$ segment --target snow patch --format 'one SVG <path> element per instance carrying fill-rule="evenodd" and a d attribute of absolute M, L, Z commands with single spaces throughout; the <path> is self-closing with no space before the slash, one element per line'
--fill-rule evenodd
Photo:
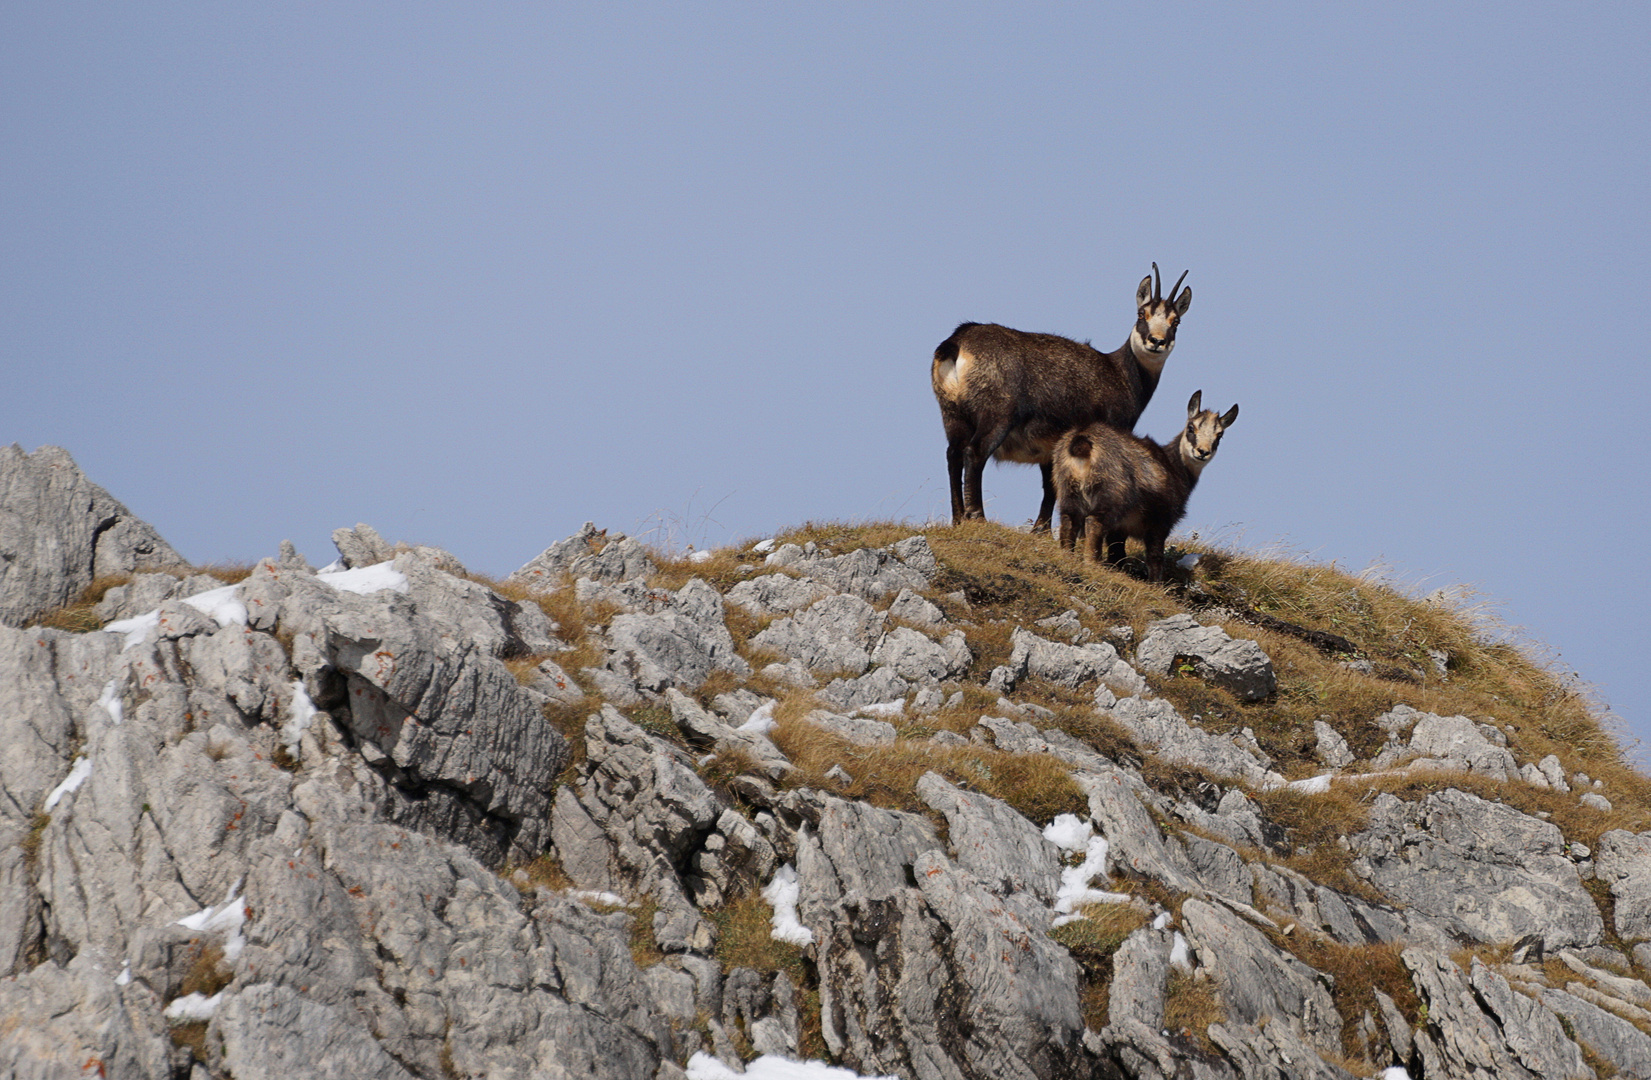
<path fill-rule="evenodd" d="M 131 649 L 142 643 L 152 629 L 159 625 L 159 609 L 126 619 L 110 622 L 101 628 L 103 632 L 119 633 L 124 634 L 123 652 Z"/>
<path fill-rule="evenodd" d="M 130 959 L 123 961 L 123 966 L 121 972 L 117 975 L 113 981 L 118 986 L 124 986 L 130 984 L 132 977 Z"/>
<path fill-rule="evenodd" d="M 301 679 L 296 679 L 291 682 L 292 699 L 289 711 L 289 717 L 278 733 L 282 743 L 292 758 L 297 759 L 299 755 L 302 736 L 309 727 L 318 711 L 309 697 Z"/>
<path fill-rule="evenodd" d="M 755 553 L 762 554 L 767 554 L 773 551 L 776 545 L 776 538 L 768 538 L 754 545 L 750 550 Z"/>
<path fill-rule="evenodd" d="M 797 1061 L 776 1055 L 764 1055 L 744 1065 L 743 1077 L 714 1057 L 698 1050 L 690 1058 L 685 1070 L 686 1080 L 898 1080 L 894 1077 L 863 1077 L 849 1069 L 828 1064 L 822 1061 Z"/>
<path fill-rule="evenodd" d="M 240 587 L 237 583 L 184 598 L 183 602 L 207 615 L 221 626 L 233 624 L 246 625 L 249 617 L 245 605 L 237 596 Z M 159 608 L 152 611 L 125 619 L 113 621 L 100 628 L 104 632 L 125 634 L 123 651 L 127 651 L 142 643 L 148 635 L 159 623 Z"/>
<path fill-rule="evenodd" d="M 1380 1076 L 1380 1080 L 1411 1080 L 1410 1074 L 1403 1067 L 1397 1066 L 1393 1066 L 1384 1070 Z"/>
<path fill-rule="evenodd" d="M 709 561 L 713 556 L 713 552 L 709 550 L 698 550 L 691 552 L 688 556 L 689 563 L 700 564 Z"/>
<path fill-rule="evenodd" d="M 1085 852 L 1094 833 L 1092 825 L 1072 814 L 1059 814 L 1043 831 L 1044 838 L 1064 851 L 1075 852 Z"/>
<path fill-rule="evenodd" d="M 773 716 L 776 702 L 770 701 L 754 710 L 746 721 L 737 727 L 735 731 L 748 732 L 765 735 L 778 726 Z"/>
<path fill-rule="evenodd" d="M 1054 910 L 1060 914 L 1070 914 L 1078 907 L 1089 904 L 1124 903 L 1133 899 L 1127 894 L 1089 888 L 1095 878 L 1105 876 L 1109 842 L 1104 836 L 1096 835 L 1089 840 L 1085 860 L 1079 867 L 1063 869 Z"/>
<path fill-rule="evenodd" d="M 634 906 L 621 897 L 613 892 L 588 890 L 573 890 L 568 894 L 573 898 L 589 904 L 594 904 L 613 907 L 629 907 Z"/>
<path fill-rule="evenodd" d="M 1190 971 L 1192 966 L 1190 962 L 1188 944 L 1185 938 L 1179 931 L 1174 931 L 1172 939 L 1172 946 L 1169 961 L 1171 965 L 1185 971 Z"/>
<path fill-rule="evenodd" d="M 800 894 L 800 886 L 795 869 L 788 862 L 780 867 L 769 884 L 762 889 L 762 896 L 774 909 L 771 938 L 801 946 L 812 944 L 815 939 L 812 931 L 800 923 L 797 916 L 797 904 Z"/>
<path fill-rule="evenodd" d="M 1337 774 L 1327 773 L 1305 779 L 1288 783 L 1285 789 L 1310 794 L 1324 793 L 1330 789 L 1332 779 Z"/>
<path fill-rule="evenodd" d="M 96 704 L 104 709 L 111 718 L 114 724 L 118 725 L 123 722 L 123 705 L 119 692 L 119 679 L 111 679 L 104 688 Z"/>
<path fill-rule="evenodd" d="M 245 939 L 242 933 L 246 912 L 245 904 L 238 895 L 244 879 L 238 879 L 232 887 L 223 903 L 205 908 L 195 914 L 178 919 L 175 924 L 196 932 L 223 932 L 225 936 L 224 955 L 227 960 L 234 961 L 240 954 L 245 944 Z"/>
<path fill-rule="evenodd" d="M 365 567 L 334 571 L 324 571 L 317 574 L 318 580 L 337 590 L 365 595 L 385 590 L 391 590 L 403 593 L 409 592 L 409 583 L 406 576 L 395 570 L 392 562 L 387 561 Z"/>
<path fill-rule="evenodd" d="M 237 596 L 241 586 L 233 584 L 185 598 L 183 602 L 211 617 L 222 627 L 233 623 L 246 626 L 248 619 L 246 606 Z"/>
<path fill-rule="evenodd" d="M 50 813 L 56 806 L 63 796 L 75 792 L 92 773 L 92 761 L 84 755 L 76 758 L 67 777 L 48 794 L 43 805 L 43 812 Z"/>
<path fill-rule="evenodd" d="M 185 1022 L 210 1020 L 224 993 L 221 991 L 209 998 L 197 992 L 178 998 L 171 1002 L 164 1011 L 165 1019 Z"/>

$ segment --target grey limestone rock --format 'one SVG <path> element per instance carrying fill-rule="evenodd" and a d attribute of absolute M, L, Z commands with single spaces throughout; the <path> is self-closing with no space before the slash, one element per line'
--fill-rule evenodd
<path fill-rule="evenodd" d="M 1005 803 L 986 795 L 962 790 L 932 771 L 919 778 L 916 791 L 927 805 L 946 816 L 949 840 L 957 865 L 976 879 L 982 887 L 1012 904 L 1027 922 L 1033 923 L 1054 905 L 1061 867 L 1057 850 L 1033 823 Z"/>
<path fill-rule="evenodd" d="M 552 545 L 509 576 L 508 581 L 547 591 L 559 586 L 563 575 L 567 573 L 576 559 L 600 551 L 607 543 L 606 530 L 597 530 L 592 522 L 586 522 L 577 533 Z"/>
<path fill-rule="evenodd" d="M 584 577 L 600 582 L 623 582 L 644 579 L 658 569 L 641 543 L 633 538 L 621 537 L 603 546 L 600 551 L 576 556 L 568 563 L 567 572 L 576 578 Z"/>
<path fill-rule="evenodd" d="M 864 548 L 839 556 L 830 556 L 811 552 L 794 544 L 786 544 L 766 557 L 767 565 L 791 570 L 829 585 L 838 591 L 852 594 L 867 600 L 876 600 L 906 588 L 921 590 L 927 588 L 938 566 L 924 537 L 912 537 L 895 545 L 892 550 Z"/>
<path fill-rule="evenodd" d="M 1356 758 L 1344 738 L 1328 724 L 1322 721 L 1314 721 L 1314 729 L 1317 740 L 1315 754 L 1324 765 L 1331 768 L 1340 768 L 1352 763 Z"/>
<path fill-rule="evenodd" d="M 1409 746 L 1403 751 L 1391 746 L 1375 759 L 1373 766 L 1381 770 L 1409 757 L 1413 767 L 1427 767 L 1482 774 L 1503 781 L 1519 772 L 1515 758 L 1506 748 L 1506 737 L 1493 726 L 1475 723 L 1465 716 L 1443 717 L 1428 713 L 1412 713 L 1413 724 Z"/>
<path fill-rule="evenodd" d="M 184 564 L 185 560 L 164 541 L 156 531 L 84 475 L 65 449 L 45 445 L 30 455 L 14 444 L 0 449 L 0 624 L 19 626 L 32 617 L 72 601 L 96 578 Z"/>
<path fill-rule="evenodd" d="M 1568 793 L 1571 789 L 1565 778 L 1565 770 L 1556 755 L 1550 754 L 1537 763 L 1537 767 L 1545 780 L 1548 786 L 1563 793 Z"/>
<path fill-rule="evenodd" d="M 857 676 L 871 664 L 871 651 L 882 634 L 886 617 L 858 596 L 842 594 L 827 597 L 792 616 L 781 618 L 751 638 L 752 647 L 769 649 L 800 660 L 815 672 L 846 671 Z"/>
<path fill-rule="evenodd" d="M 655 898 L 672 926 L 670 940 L 659 941 L 668 952 L 708 948 L 712 930 L 692 909 L 678 867 L 686 866 L 714 828 L 724 809 L 682 752 L 645 732 L 609 705 L 586 721 L 585 736 L 587 758 L 576 796 L 565 787 L 557 793 L 550 830 L 568 876 L 585 889 L 618 889 Z"/>
<path fill-rule="evenodd" d="M 719 753 L 737 751 L 746 754 L 772 779 L 776 780 L 794 768 L 788 759 L 763 732 L 737 727 L 724 722 L 702 708 L 687 696 L 673 688 L 667 690 L 665 695 L 671 709 L 673 720 L 683 732 L 698 745 L 709 746 Z"/>
<path fill-rule="evenodd" d="M 891 667 L 878 667 L 856 678 L 836 678 L 819 690 L 817 695 L 821 700 L 838 709 L 851 710 L 874 704 L 904 698 L 913 685 Z"/>
<path fill-rule="evenodd" d="M 1075 610 L 1069 609 L 1059 615 L 1037 620 L 1033 625 L 1064 635 L 1073 645 L 1082 645 L 1091 639 L 1092 634 L 1082 623 Z"/>
<path fill-rule="evenodd" d="M 1013 649 L 1007 668 L 1007 689 L 1029 676 L 1074 689 L 1089 683 L 1101 682 L 1128 693 L 1143 693 L 1148 689 L 1140 674 L 1121 658 L 1110 644 L 1097 642 L 1079 646 L 1054 642 L 1017 627 L 1012 634 Z"/>
<path fill-rule="evenodd" d="M 1184 931 L 1201 965 L 1208 967 L 1220 990 L 1230 1018 L 1253 1025 L 1269 1017 L 1286 1021 L 1308 1042 L 1322 1050 L 1341 1051 L 1341 1022 L 1324 976 L 1271 944 L 1260 932 L 1228 909 L 1191 898 L 1182 904 L 1181 918 Z"/>
<path fill-rule="evenodd" d="M 608 657 L 605 669 L 640 690 L 657 694 L 672 686 L 699 687 L 714 671 L 727 671 L 743 677 L 750 674 L 749 664 L 739 655 L 726 624 L 722 597 L 704 581 L 695 577 L 674 594 L 668 610 L 652 614 L 627 613 L 615 616 L 607 629 Z"/>
<path fill-rule="evenodd" d="M 1205 889 L 1194 876 L 1183 851 L 1167 842 L 1136 794 L 1138 780 L 1134 781 L 1119 769 L 1109 767 L 1099 771 L 1081 771 L 1074 774 L 1074 780 L 1088 797 L 1091 818 L 1095 826 L 1109 839 L 1108 868 L 1158 880 L 1174 891 L 1196 896 L 1205 895 Z"/>
<path fill-rule="evenodd" d="M 807 722 L 824 729 L 852 743 L 868 746 L 895 742 L 897 731 L 889 722 L 860 717 L 840 715 L 824 710 L 814 710 L 804 717 Z"/>
<path fill-rule="evenodd" d="M 112 974 L 101 971 L 90 955 L 77 956 L 64 967 L 49 960 L 14 979 L 0 979 L 0 1063 L 0 1072 L 20 1080 L 47 1080 L 98 1075 L 168 1080 L 176 1074 L 173 1048 L 160 1015 L 162 1006 L 145 987 L 116 985 Z"/>
<path fill-rule="evenodd" d="M 1539 999 L 1544 1006 L 1567 1021 L 1579 1040 L 1617 1069 L 1620 1074 L 1632 1077 L 1651 1077 L 1651 1037 L 1628 1021 L 1562 990 L 1549 988 L 1539 992 Z"/>
<path fill-rule="evenodd" d="M 1207 1034 L 1235 1065 L 1241 1080 L 1355 1080 L 1354 1074 L 1320 1056 L 1325 1048 L 1306 1043 L 1288 1021 L 1270 1017 L 1254 1025 L 1243 1023 L 1213 1024 Z"/>
<path fill-rule="evenodd" d="M 1617 933 L 1626 941 L 1640 941 L 1651 937 L 1651 832 L 1635 834 L 1622 830 L 1611 830 L 1601 836 L 1594 852 L 1595 871 L 1600 880 L 1609 884 L 1614 900 L 1614 922 Z"/>
<path fill-rule="evenodd" d="M 1168 675 L 1177 657 L 1188 657 L 1200 677 L 1230 690 L 1243 701 L 1260 701 L 1271 695 L 1276 687 L 1276 678 L 1271 661 L 1253 640 L 1232 638 L 1218 626 L 1202 626 L 1190 614 L 1179 614 L 1149 624 L 1136 650 L 1136 662 L 1143 671 L 1160 675 Z"/>
<path fill-rule="evenodd" d="M 360 1077 L 366 1080 L 411 1080 L 415 1077 L 382 1048 L 369 1031 L 333 1007 L 308 997 L 289 986 L 273 983 L 258 983 L 230 996 L 214 1014 L 208 1040 L 213 1066 L 225 1074 L 248 1080 L 317 1080 L 341 1076 Z"/>
<path fill-rule="evenodd" d="M 1165 699 L 1126 697 L 1117 701 L 1106 713 L 1123 725 L 1142 748 L 1159 754 L 1171 762 L 1193 765 L 1220 776 L 1236 777 L 1254 788 L 1264 788 L 1283 781 L 1248 746 L 1242 745 L 1232 736 L 1217 736 L 1192 725 Z"/>
<path fill-rule="evenodd" d="M 1596 792 L 1589 791 L 1582 794 L 1579 800 L 1581 804 L 1603 812 L 1610 812 L 1612 808 L 1611 801 Z"/>
<path fill-rule="evenodd" d="M 1131 1019 L 1155 1030 L 1162 1027 L 1173 937 L 1172 931 L 1144 927 L 1131 933 L 1112 957 L 1113 977 L 1110 983 L 1108 1021 L 1112 1026 Z"/>
<path fill-rule="evenodd" d="M 941 609 L 908 587 L 901 590 L 886 612 L 890 618 L 926 627 L 937 628 L 945 624 L 947 620 Z"/>
<path fill-rule="evenodd" d="M 380 534 L 369 525 L 360 522 L 353 528 L 339 528 L 333 532 L 332 539 L 340 554 L 340 560 L 345 568 L 360 568 L 391 560 L 395 555 L 394 546 L 385 541 Z"/>
<path fill-rule="evenodd" d="M 884 635 L 871 654 L 872 663 L 892 668 L 904 678 L 919 683 L 932 683 L 957 677 L 966 672 L 973 658 L 961 631 L 954 631 L 938 643 L 919 631 L 901 625 Z"/>
<path fill-rule="evenodd" d="M 458 614 L 477 611 L 483 599 L 462 589 L 429 592 L 430 608 L 420 608 L 416 599 L 390 589 L 365 595 L 335 590 L 312 575 L 281 571 L 266 563 L 257 566 L 246 590 L 249 602 L 278 603 L 277 631 L 294 635 L 293 661 L 318 706 L 331 710 L 351 733 L 365 758 L 392 781 L 393 818 L 415 826 L 433 828 L 471 845 L 484 860 L 496 863 L 513 854 L 528 859 L 544 849 L 549 838 L 546 827 L 553 783 L 570 753 L 565 740 L 544 716 L 537 699 L 473 635 L 486 620 Z M 397 566 L 418 556 L 402 555 Z"/>
<path fill-rule="evenodd" d="M 1570 1067 L 1581 1064 L 1581 1054 L 1565 1035 L 1553 1013 L 1511 990 L 1501 977 L 1476 963 L 1471 980 L 1447 956 L 1406 948 L 1401 957 L 1427 1010 L 1424 1026 L 1412 1037 L 1425 1074 L 1491 1080 L 1586 1076 L 1588 1071 Z"/>
<path fill-rule="evenodd" d="M 1455 933 L 1482 942 L 1514 941 L 1530 933 L 1541 934 L 1549 951 L 1567 945 L 1597 944 L 1604 927 L 1597 908 L 1583 887 L 1575 865 L 1564 856 L 1564 841 L 1556 826 L 1453 788 L 1408 804 L 1385 792 L 1373 802 L 1369 829 L 1349 839 L 1356 857 L 1354 871 L 1411 911 L 1441 922 Z"/>
<path fill-rule="evenodd" d="M 833 590 L 820 582 L 779 573 L 771 573 L 754 577 L 738 583 L 727 594 L 727 601 L 758 615 L 787 614 L 809 606 L 832 594 Z"/>

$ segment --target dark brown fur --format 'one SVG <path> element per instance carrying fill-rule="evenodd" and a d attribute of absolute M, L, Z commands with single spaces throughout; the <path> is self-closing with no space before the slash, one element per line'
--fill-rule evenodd
<path fill-rule="evenodd" d="M 988 458 L 1040 465 L 1044 497 L 1035 528 L 1048 529 L 1056 497 L 1049 470 L 1055 442 L 1069 429 L 1098 421 L 1131 430 L 1154 393 L 1178 323 L 1190 304 L 1190 290 L 1173 289 L 1168 301 L 1159 297 L 1160 287 L 1150 275 L 1137 289 L 1138 320 L 1134 333 L 1119 349 L 1104 354 L 1088 344 L 1053 335 L 1022 332 L 994 324 L 963 323 L 935 351 L 930 373 L 948 441 L 947 462 L 954 524 L 969 517 L 985 518 L 980 475 Z M 1165 350 L 1144 360 L 1133 344 L 1135 337 Z"/>
<path fill-rule="evenodd" d="M 1170 532 L 1185 514 L 1187 502 L 1203 467 L 1213 457 L 1223 432 L 1237 419 L 1237 404 L 1223 416 L 1200 409 L 1201 391 L 1189 401 L 1187 427 L 1167 446 L 1099 422 L 1066 433 L 1055 446 L 1052 471 L 1061 513 L 1060 542 L 1067 550 L 1073 550 L 1079 533 L 1083 536 L 1086 562 L 1099 562 L 1101 536 L 1119 534 L 1144 541 L 1149 581 L 1162 581 L 1164 546 Z M 1123 552 L 1108 545 L 1108 562 L 1117 562 Z"/>

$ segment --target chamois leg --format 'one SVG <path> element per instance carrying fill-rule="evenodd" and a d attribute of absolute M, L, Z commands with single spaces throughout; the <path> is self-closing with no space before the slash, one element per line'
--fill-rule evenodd
<path fill-rule="evenodd" d="M 964 491 L 965 517 L 985 520 L 985 516 L 983 502 L 982 476 L 985 465 L 991 455 L 983 451 L 978 443 L 968 449 Z"/>
<path fill-rule="evenodd" d="M 968 455 L 967 443 L 960 441 L 949 441 L 946 454 L 953 520 L 954 525 L 961 523 L 966 517 L 963 486 L 963 474 Z"/>
<path fill-rule="evenodd" d="M 1146 553 L 1146 560 L 1148 580 L 1152 582 L 1161 582 L 1164 577 L 1164 552 L 1167 536 L 1161 535 L 1150 535 L 1145 539 Z"/>
<path fill-rule="evenodd" d="M 1121 564 L 1125 558 L 1127 534 L 1119 532 L 1107 532 L 1104 538 L 1104 542 L 1106 553 L 1106 560 L 1109 564 L 1116 565 Z"/>
<path fill-rule="evenodd" d="M 1085 563 L 1093 565 L 1099 562 L 1099 548 L 1104 531 L 1101 527 L 1099 520 L 1093 516 L 1079 520 L 1083 528 L 1082 537 Z"/>
<path fill-rule="evenodd" d="M 1078 534 L 1075 517 L 1067 508 L 1062 507 L 1060 515 L 1060 523 L 1058 537 L 1059 546 L 1065 551 L 1074 552 Z"/>
<path fill-rule="evenodd" d="M 1056 499 L 1056 494 L 1052 479 L 1052 463 L 1048 461 L 1039 462 L 1042 485 L 1042 500 L 1038 516 L 1033 525 L 1033 532 L 1046 532 L 1050 530 L 1053 510 Z"/>

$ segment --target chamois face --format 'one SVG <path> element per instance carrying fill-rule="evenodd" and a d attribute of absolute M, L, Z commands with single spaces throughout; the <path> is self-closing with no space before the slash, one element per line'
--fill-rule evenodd
<path fill-rule="evenodd" d="M 1172 349 L 1178 324 L 1190 306 L 1191 292 L 1190 287 L 1183 290 L 1179 280 L 1167 300 L 1161 296 L 1161 283 L 1157 275 L 1157 265 L 1153 263 L 1154 274 L 1142 279 L 1137 292 L 1138 319 L 1131 333 L 1131 345 L 1138 356 L 1154 366 L 1161 365 Z"/>
<path fill-rule="evenodd" d="M 1234 423 L 1238 414 L 1238 407 L 1236 403 L 1225 415 L 1218 415 L 1212 410 L 1201 410 L 1201 391 L 1197 391 L 1189 401 L 1187 424 L 1179 439 L 1183 459 L 1196 475 L 1215 455 L 1224 431 Z"/>

